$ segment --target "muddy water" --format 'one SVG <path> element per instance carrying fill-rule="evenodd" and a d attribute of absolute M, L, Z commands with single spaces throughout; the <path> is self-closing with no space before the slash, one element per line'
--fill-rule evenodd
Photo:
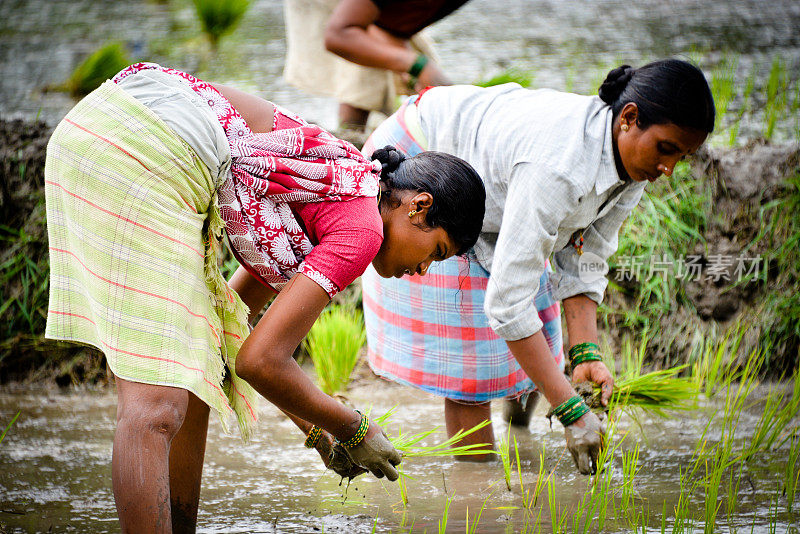
<path fill-rule="evenodd" d="M 495 75 L 506 66 L 533 71 L 535 85 L 593 93 L 607 70 L 621 62 L 636 64 L 667 55 L 689 56 L 708 69 L 726 55 L 738 56 L 737 84 L 740 89 L 754 68 L 762 83 L 776 54 L 781 57 L 795 80 L 800 69 L 800 3 L 795 0 L 643 0 L 634 2 L 629 0 L 473 0 L 431 29 L 445 69 L 456 82 L 468 83 Z M 236 33 L 223 39 L 218 56 L 208 55 L 190 0 L 153 1 L 77 0 L 3 0 L 0 4 L 0 115 L 40 116 L 52 123 L 59 121 L 74 102 L 62 93 L 42 92 L 41 88 L 62 82 L 83 57 L 111 38 L 124 41 L 135 56 L 190 70 L 208 79 L 231 83 L 271 99 L 329 128 L 335 126 L 336 104 L 332 100 L 305 94 L 286 85 L 281 77 L 285 48 L 282 3 L 278 0 L 256 0 Z M 741 125 L 741 137 L 752 137 L 764 127 L 758 111 L 764 97 L 754 96 L 755 117 Z M 798 123 L 785 116 L 779 124 L 776 140 L 794 138 Z"/>
<path fill-rule="evenodd" d="M 237 438 L 221 434 L 219 422 L 212 416 L 203 480 L 198 532 L 214 533 L 275 532 L 372 532 L 436 532 L 448 497 L 453 498 L 447 532 L 464 532 L 467 508 L 473 516 L 487 500 L 478 532 L 518 532 L 521 528 L 520 496 L 517 481 L 513 493 L 506 490 L 500 463 L 476 464 L 456 462 L 449 458 L 406 460 L 410 501 L 404 511 L 397 485 L 362 476 L 351 483 L 345 498 L 337 477 L 325 471 L 316 454 L 302 447 L 303 435 L 272 407 L 263 401 L 260 407 L 261 425 L 252 443 L 243 446 Z M 5 391 L 0 394 L 0 421 L 4 426 L 19 409 L 21 415 L 0 446 L 0 526 L 11 532 L 118 532 L 111 487 L 110 457 L 114 427 L 115 399 L 113 391 Z M 690 465 L 692 453 L 709 415 L 721 408 L 711 403 L 691 415 L 670 421 L 641 420 L 643 432 L 627 419 L 620 426 L 629 432 L 629 446 L 639 443 L 641 471 L 635 481 L 636 509 L 651 512 L 650 528 L 659 528 L 662 509 L 673 510 L 680 494 L 678 471 Z M 539 406 L 529 429 L 511 431 L 519 443 L 525 486 L 534 487 L 543 447 L 545 470 L 553 470 L 559 506 L 576 505 L 587 490 L 587 477 L 577 475 L 564 451 L 563 433 L 557 424 L 551 430 L 544 416 L 546 406 Z M 736 513 L 730 518 L 722 517 L 721 530 L 768 531 L 778 476 L 786 467 L 786 449 L 761 455 L 749 466 L 741 486 Z M 372 379 L 364 379 L 348 393 L 353 404 L 364 407 L 373 401 L 375 413 L 382 413 L 397 403 L 400 407 L 392 423 L 401 425 L 404 432 L 417 432 L 443 423 L 441 399 Z M 777 532 L 791 532 L 794 519 L 784 513 L 785 499 L 779 501 Z M 741 428 L 746 435 L 758 419 L 758 403 L 742 415 Z M 691 508 L 695 517 L 702 517 L 703 495 L 692 496 Z M 613 470 L 616 483 L 622 479 L 620 455 L 615 457 Z M 605 531 L 622 532 L 625 526 L 610 518 Z M 497 435 L 505 430 L 496 404 L 494 424 Z M 541 518 L 546 533 L 551 530 L 547 504 Z"/>

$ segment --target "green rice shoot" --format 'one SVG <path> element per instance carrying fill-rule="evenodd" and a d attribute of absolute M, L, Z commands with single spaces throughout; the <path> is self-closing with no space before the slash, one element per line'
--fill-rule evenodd
<path fill-rule="evenodd" d="M 488 443 L 481 443 L 458 446 L 454 446 L 465 437 L 491 424 L 491 420 L 484 420 L 468 430 L 460 430 L 451 437 L 437 444 L 427 446 L 422 444 L 424 440 L 439 430 L 439 426 L 413 434 L 404 434 L 399 427 L 397 435 L 389 435 L 389 439 L 392 444 L 405 458 L 424 457 L 438 457 L 485 454 L 498 454 Z M 389 423 L 397 408 L 396 404 L 382 415 L 372 418 L 374 422 L 383 427 Z"/>
<path fill-rule="evenodd" d="M 250 0 L 194 0 L 195 8 L 203 30 L 210 42 L 212 49 L 217 50 L 220 38 L 233 31 L 249 8 L 250 6 Z"/>
<path fill-rule="evenodd" d="M 346 389 L 366 339 L 361 312 L 341 306 L 332 306 L 321 314 L 311 329 L 304 344 L 306 350 L 314 364 L 320 389 L 330 395 L 342 392 Z"/>
<path fill-rule="evenodd" d="M 77 67 L 63 85 L 63 89 L 67 90 L 72 96 L 82 96 L 91 92 L 131 63 L 129 55 L 123 44 L 117 41 L 113 41 L 104 45 L 89 56 Z"/>
<path fill-rule="evenodd" d="M 668 411 L 686 411 L 695 408 L 698 395 L 698 389 L 696 384 L 691 378 L 677 376 L 687 367 L 684 365 L 673 368 L 655 371 L 637 376 L 622 379 L 614 385 L 614 393 L 609 403 L 609 409 L 619 408 L 625 410 L 632 408 L 637 408 L 662 417 L 668 417 Z"/>

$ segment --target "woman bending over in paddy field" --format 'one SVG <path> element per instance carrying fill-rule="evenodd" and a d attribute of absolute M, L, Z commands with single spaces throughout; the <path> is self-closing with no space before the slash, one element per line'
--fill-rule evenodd
<path fill-rule="evenodd" d="M 390 147 L 374 153 L 372 162 L 350 145 L 265 100 L 151 63 L 131 65 L 77 104 L 57 127 L 48 145 L 45 176 L 51 279 L 46 337 L 90 344 L 102 350 L 117 380 L 118 409 L 112 464 L 113 492 L 123 533 L 195 531 L 209 411 L 218 412 L 227 431 L 227 416 L 235 415 L 245 440 L 256 422 L 256 391 L 287 413 L 308 436 L 305 445 L 316 448 L 327 465 L 346 477 L 365 469 L 394 481 L 400 457 L 378 425 L 319 390 L 291 356 L 331 297 L 359 276 L 370 263 L 381 277 L 423 274 L 433 262 L 466 252 L 477 240 L 484 214 L 485 188 L 473 168 L 456 157 L 430 151 L 407 160 Z M 224 231 L 241 266 L 228 284 L 217 267 L 216 240 Z M 251 332 L 249 324 L 277 292 L 277 296 Z"/>
<path fill-rule="evenodd" d="M 505 419 L 525 426 L 540 391 L 564 425 L 567 445 L 581 473 L 592 473 L 602 441 L 603 425 L 576 394 L 565 374 L 559 301 L 565 310 L 573 382 L 591 381 L 601 386 L 603 404 L 607 404 L 613 392 L 613 378 L 603 363 L 598 346 L 597 311 L 607 284 L 605 276 L 581 276 L 580 261 L 604 262 L 617 250 L 619 228 L 642 197 L 646 183 L 672 173 L 677 161 L 696 151 L 713 129 L 716 109 L 706 80 L 701 70 L 683 61 L 668 58 L 636 69 L 626 65 L 611 70 L 599 90 L 599 98 L 546 90 L 529 90 L 512 83 L 489 88 L 466 86 L 435 87 L 411 98 L 375 131 L 363 149 L 367 155 L 373 147 L 392 143 L 411 156 L 423 150 L 439 150 L 461 157 L 477 168 L 487 190 L 486 217 L 471 260 L 453 259 L 437 264 L 425 278 L 414 276 L 382 281 L 369 268 L 362 279 L 370 366 L 379 375 L 444 397 L 445 419 L 449 435 L 490 418 L 490 399 L 507 398 Z M 490 426 L 467 437 L 462 443 L 494 443 Z"/>

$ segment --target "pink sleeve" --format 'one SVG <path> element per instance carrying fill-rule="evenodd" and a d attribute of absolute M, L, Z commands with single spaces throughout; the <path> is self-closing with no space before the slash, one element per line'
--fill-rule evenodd
<path fill-rule="evenodd" d="M 360 197 L 347 201 L 337 201 L 297 204 L 291 205 L 296 215 L 302 220 L 309 238 L 316 244 L 312 250 L 305 258 L 300 271 L 320 284 L 331 297 L 351 283 L 364 272 L 380 248 L 383 238 L 383 225 L 377 207 L 376 199 L 371 197 Z"/>

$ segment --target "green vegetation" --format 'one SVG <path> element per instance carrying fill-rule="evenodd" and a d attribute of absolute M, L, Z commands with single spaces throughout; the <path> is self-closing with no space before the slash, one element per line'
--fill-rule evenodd
<path fill-rule="evenodd" d="M 787 97 L 789 81 L 788 74 L 785 64 L 780 56 L 776 56 L 773 61 L 770 71 L 766 87 L 765 121 L 764 138 L 771 139 L 774 133 L 776 124 L 779 117 L 785 110 L 787 102 Z"/>
<path fill-rule="evenodd" d="M 2 435 L 0 435 L 0 444 L 3 441 L 8 431 L 15 422 L 19 416 L 21 412 L 19 410 L 14 416 L 9 423 L 5 428 L 3 431 Z"/>
<path fill-rule="evenodd" d="M 509 423 L 506 435 L 502 437 L 500 445 L 497 453 L 499 454 L 503 468 L 505 482 L 507 487 L 508 491 L 512 491 L 511 484 L 511 478 L 512 464 L 510 452 L 510 434 L 511 426 Z M 515 436 L 515 449 L 517 445 Z"/>
<path fill-rule="evenodd" d="M 509 83 L 517 83 L 523 87 L 529 87 L 533 85 L 534 77 L 535 77 L 533 71 L 520 69 L 511 67 L 488 79 L 477 81 L 473 84 L 482 87 L 489 87 Z"/>
<path fill-rule="evenodd" d="M 250 7 L 250 0 L 193 0 L 202 28 L 214 50 L 218 48 L 221 37 L 233 31 L 244 15 Z"/>
<path fill-rule="evenodd" d="M 304 343 L 305 348 L 314 364 L 320 388 L 330 395 L 343 392 L 346 388 L 358 359 L 366 338 L 361 312 L 340 306 L 331 306 L 321 314 L 312 327 Z"/>
<path fill-rule="evenodd" d="M 398 428 L 396 435 L 390 435 L 389 440 L 396 449 L 403 454 L 403 458 L 428 457 L 442 457 L 483 454 L 496 454 L 487 443 L 482 443 L 466 445 L 457 445 L 463 438 L 489 425 L 492 421 L 486 420 L 467 430 L 461 429 L 450 438 L 433 445 L 422 445 L 424 440 L 439 430 L 439 426 L 429 430 L 411 434 L 403 434 L 402 429 Z M 383 427 L 389 424 L 396 407 L 378 417 L 374 418 L 375 423 Z"/>
<path fill-rule="evenodd" d="M 64 83 L 63 88 L 74 96 L 80 96 L 88 94 L 127 66 L 132 63 L 127 50 L 121 42 L 114 41 L 106 44 L 86 58 L 73 72 L 69 79 Z"/>

